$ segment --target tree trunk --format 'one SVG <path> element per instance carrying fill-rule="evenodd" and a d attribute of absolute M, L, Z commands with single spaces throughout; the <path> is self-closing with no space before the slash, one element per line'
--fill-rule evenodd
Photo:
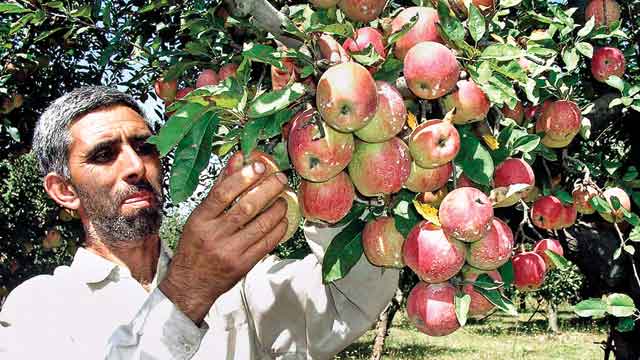
<path fill-rule="evenodd" d="M 371 360 L 381 360 L 384 349 L 384 344 L 390 330 L 394 316 L 400 308 L 403 300 L 403 295 L 401 290 L 397 288 L 395 295 L 385 310 L 381 313 L 376 326 L 376 337 L 375 337 Z"/>
<path fill-rule="evenodd" d="M 547 308 L 548 330 L 550 330 L 555 333 L 559 333 L 558 317 L 557 306 L 551 302 L 548 302 Z"/>

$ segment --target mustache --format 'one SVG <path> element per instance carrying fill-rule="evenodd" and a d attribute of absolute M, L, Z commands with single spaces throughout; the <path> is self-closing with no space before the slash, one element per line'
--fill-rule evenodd
<path fill-rule="evenodd" d="M 121 203 L 125 201 L 125 199 L 134 194 L 141 191 L 147 191 L 153 194 L 155 199 L 158 204 L 162 204 L 162 195 L 161 190 L 153 187 L 147 180 L 142 180 L 137 183 L 130 185 L 125 189 L 121 190 L 116 193 L 116 203 Z"/>

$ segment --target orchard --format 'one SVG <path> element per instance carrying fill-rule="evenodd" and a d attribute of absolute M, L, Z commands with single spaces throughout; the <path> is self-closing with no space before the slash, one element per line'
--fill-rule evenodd
<path fill-rule="evenodd" d="M 0 41 L 0 146 L 7 164 L 27 152 L 36 117 L 52 99 L 78 85 L 99 83 L 122 86 L 139 99 L 153 103 L 161 124 L 150 142 L 156 145 L 168 170 L 165 183 L 172 205 L 191 200 L 206 177 L 226 176 L 259 159 L 270 172 L 285 171 L 291 187 L 280 196 L 287 200 L 289 228 L 280 248 L 300 248 L 300 226 L 305 220 L 343 227 L 328 247 L 321 270 L 325 284 L 342 279 L 363 257 L 377 267 L 404 269 L 402 306 L 411 324 L 426 336 L 448 336 L 466 325 L 469 318 L 482 319 L 498 311 L 518 316 L 517 298 L 545 293 L 550 278 L 576 266 L 586 277 L 581 301 L 572 303 L 575 315 L 606 319 L 609 335 L 603 345 L 605 358 L 632 359 L 640 357 L 639 332 L 640 278 L 635 245 L 640 241 L 640 181 L 636 163 L 640 158 L 640 147 L 632 130 L 640 115 L 640 22 L 634 15 L 640 11 L 640 3 L 628 0 L 601 0 L 557 2 L 534 0 L 391 0 L 318 0 L 270 3 L 266 0 L 203 1 L 180 5 L 162 1 L 103 1 L 90 5 L 33 1 L 9 1 L 0 5 Z M 47 205 L 49 213 L 38 224 L 42 233 L 23 235 L 10 223 L 16 211 L 3 213 L 0 240 L 0 289 L 9 290 L 35 270 L 28 265 L 35 257 L 54 256 L 66 262 L 79 238 L 68 239 L 71 218 Z M 4 203 L 14 203 L 20 193 L 7 181 L 0 185 Z M 382 345 L 391 320 L 380 321 Z M 220 164 L 209 174 L 211 162 Z"/>

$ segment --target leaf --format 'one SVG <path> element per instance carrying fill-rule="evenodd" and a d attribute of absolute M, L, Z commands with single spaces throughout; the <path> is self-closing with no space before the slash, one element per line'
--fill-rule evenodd
<path fill-rule="evenodd" d="M 523 1 L 521 0 L 500 0 L 500 6 L 503 8 L 508 8 L 513 7 L 518 5 Z"/>
<path fill-rule="evenodd" d="M 45 39 L 53 34 L 62 30 L 66 30 L 66 28 L 61 28 L 58 28 L 44 32 L 39 35 L 34 39 L 34 43 Z"/>
<path fill-rule="evenodd" d="M 512 206 L 519 202 L 522 197 L 526 192 L 532 188 L 532 185 L 526 184 L 520 183 L 522 184 L 512 184 L 507 187 L 500 187 L 492 189 L 490 193 L 489 197 L 492 202 L 494 208 L 505 207 Z"/>
<path fill-rule="evenodd" d="M 524 56 L 523 50 L 513 45 L 505 44 L 494 44 L 487 47 L 482 53 L 480 57 L 483 59 L 494 59 L 499 61 L 503 61 L 516 60 Z"/>
<path fill-rule="evenodd" d="M 387 41 L 388 46 L 395 44 L 397 41 L 409 31 L 410 31 L 417 22 L 419 18 L 418 14 L 416 14 L 408 21 L 410 22 L 405 23 L 399 31 L 394 33 L 390 35 Z"/>
<path fill-rule="evenodd" d="M 398 231 L 406 238 L 414 226 L 422 219 L 413 206 L 413 193 L 407 190 L 403 190 L 396 195 L 398 201 L 393 210 L 395 225 Z"/>
<path fill-rule="evenodd" d="M 469 10 L 469 18 L 467 22 L 467 26 L 468 26 L 471 37 L 477 42 L 484 36 L 486 30 L 486 26 L 485 22 L 484 17 L 478 8 L 474 5 L 470 3 Z"/>
<path fill-rule="evenodd" d="M 281 171 L 283 171 L 291 168 L 290 162 L 287 149 L 286 142 L 282 141 L 276 145 L 272 154 L 276 163 Z"/>
<path fill-rule="evenodd" d="M 590 317 L 599 318 L 604 316 L 607 310 L 607 305 L 600 299 L 594 298 L 584 300 L 575 305 L 573 309 L 576 314 L 581 317 Z"/>
<path fill-rule="evenodd" d="M 541 140 L 539 135 L 530 134 L 519 138 L 512 145 L 513 149 L 513 153 L 521 152 L 524 153 L 528 153 L 532 151 L 537 148 Z"/>
<path fill-rule="evenodd" d="M 595 18 L 591 17 L 585 24 L 582 29 L 579 30 L 577 34 L 578 37 L 585 37 L 591 33 L 595 26 Z"/>
<path fill-rule="evenodd" d="M 338 226 L 345 225 L 361 217 L 367 208 L 366 204 L 358 202 L 355 202 L 347 215 L 337 223 L 334 225 Z"/>
<path fill-rule="evenodd" d="M 548 257 L 551 261 L 557 268 L 562 270 L 567 269 L 570 263 L 567 259 L 560 255 L 548 249 L 547 248 L 544 252 Z"/>
<path fill-rule="evenodd" d="M 632 331 L 635 327 L 635 322 L 632 318 L 628 317 L 620 319 L 619 320 L 616 326 L 616 330 L 623 333 Z"/>
<path fill-rule="evenodd" d="M 71 12 L 70 14 L 72 17 L 81 18 L 91 19 L 92 6 L 90 5 L 85 5 Z"/>
<path fill-rule="evenodd" d="M 457 319 L 462 328 L 466 323 L 470 305 L 471 299 L 470 295 L 466 294 L 456 294 L 454 299 L 455 311 Z"/>
<path fill-rule="evenodd" d="M 293 109 L 286 109 L 281 111 L 280 111 L 270 117 L 266 123 L 262 133 L 263 133 L 263 139 L 268 139 L 273 137 L 282 133 L 282 128 L 284 124 L 288 122 L 291 118 L 293 114 Z"/>
<path fill-rule="evenodd" d="M 344 278 L 355 264 L 359 261 L 363 253 L 361 238 L 365 222 L 359 219 L 356 219 L 348 225 L 339 233 L 335 237 L 327 249 L 324 257 L 322 266 L 323 282 L 326 284 Z"/>
<path fill-rule="evenodd" d="M 579 57 L 575 48 L 571 48 L 562 52 L 562 57 L 568 71 L 570 71 L 574 70 L 577 66 L 579 61 Z"/>
<path fill-rule="evenodd" d="M 623 247 L 624 251 L 628 253 L 633 256 L 635 253 L 635 247 L 634 249 L 633 245 L 628 244 Z"/>
<path fill-rule="evenodd" d="M 385 61 L 374 75 L 374 80 L 380 80 L 389 82 L 393 84 L 398 77 L 403 68 L 403 62 L 399 60 L 393 56 L 389 55 Z"/>
<path fill-rule="evenodd" d="M 216 131 L 219 120 L 218 116 L 214 113 L 209 112 L 196 123 L 193 126 L 188 133 L 180 142 L 176 150 L 170 178 L 170 193 L 173 203 L 177 204 L 188 198 L 195 190 L 198 185 L 199 175 L 203 169 L 207 167 L 210 159 L 212 146 L 212 141 Z"/>
<path fill-rule="evenodd" d="M 176 110 L 174 114 L 169 118 L 164 126 L 160 130 L 159 134 L 149 137 L 147 142 L 156 145 L 161 157 L 166 156 L 189 132 L 196 121 L 197 121 L 203 116 L 205 109 L 202 105 L 195 103 L 188 103 Z"/>
<path fill-rule="evenodd" d="M 618 248 L 614 251 L 613 258 L 615 260 L 616 260 L 621 256 L 622 252 L 622 248 Z"/>
<path fill-rule="evenodd" d="M 624 81 L 620 78 L 618 76 L 612 75 L 610 76 L 605 81 L 605 83 L 614 88 L 618 90 L 622 93 L 624 89 Z"/>
<path fill-rule="evenodd" d="M 625 317 L 632 316 L 636 310 L 636 308 L 633 299 L 629 296 L 625 294 L 619 293 L 614 293 L 609 295 L 608 295 L 606 299 L 607 303 L 607 312 L 612 315 L 618 317 Z"/>
<path fill-rule="evenodd" d="M 499 309 L 512 316 L 517 316 L 518 313 L 515 307 L 511 301 L 503 296 L 498 289 L 488 290 L 474 284 L 474 289 L 482 295 Z"/>
<path fill-rule="evenodd" d="M 277 112 L 285 108 L 300 98 L 305 92 L 305 88 L 303 84 L 299 83 L 293 83 L 285 88 L 265 93 L 259 96 L 250 104 L 246 115 L 250 118 L 255 118 L 268 116 Z"/>
<path fill-rule="evenodd" d="M 439 220 L 438 213 L 438 209 L 430 204 L 421 203 L 414 198 L 412 202 L 417 212 L 426 220 L 438 226 L 441 225 Z"/>
<path fill-rule="evenodd" d="M 355 32 L 355 30 L 352 24 L 348 22 L 343 23 L 335 23 L 331 24 L 321 27 L 320 32 L 336 35 L 338 35 L 342 37 L 349 38 L 353 36 Z"/>
<path fill-rule="evenodd" d="M 352 52 L 350 55 L 352 59 L 364 66 L 371 66 L 383 60 L 374 48 L 372 44 L 369 44 L 366 48 L 361 51 L 357 52 Z"/>
<path fill-rule="evenodd" d="M 441 31 L 452 41 L 463 41 L 465 36 L 465 30 L 461 22 L 454 16 L 450 16 L 450 10 L 445 1 L 446 0 L 439 0 L 438 3 L 437 9 L 439 21 L 438 26 Z"/>
<path fill-rule="evenodd" d="M 592 58 L 594 50 L 592 45 L 586 42 L 580 42 L 576 44 L 576 48 L 580 53 L 586 57 L 591 58 Z"/>
<path fill-rule="evenodd" d="M 514 278 L 514 274 L 513 265 L 510 259 L 508 262 L 501 266 L 498 270 L 500 274 L 505 287 L 509 287 L 512 283 Z"/>
<path fill-rule="evenodd" d="M 489 151 L 482 146 L 480 142 L 470 130 L 466 127 L 459 128 L 460 138 L 460 150 L 454 161 L 472 181 L 484 185 L 489 185 L 492 179 L 494 170 L 494 165 Z"/>
<path fill-rule="evenodd" d="M 629 240 L 636 242 L 640 242 L 640 226 L 635 226 L 631 231 L 629 235 Z"/>
<path fill-rule="evenodd" d="M 277 50 L 273 47 L 261 44 L 250 43 L 244 45 L 242 56 L 251 60 L 265 63 L 273 65 L 278 68 L 282 70 L 286 70 L 279 56 L 275 56 L 274 54 L 278 54 Z"/>
<path fill-rule="evenodd" d="M 0 4 L 0 14 L 17 14 L 31 12 L 33 11 L 31 10 L 23 7 L 18 4 L 14 3 L 4 3 Z"/>
<path fill-rule="evenodd" d="M 599 196 L 593 196 L 589 201 L 590 204 L 597 212 L 602 213 L 609 213 L 613 210 L 612 209 L 608 202 L 603 198 Z"/>

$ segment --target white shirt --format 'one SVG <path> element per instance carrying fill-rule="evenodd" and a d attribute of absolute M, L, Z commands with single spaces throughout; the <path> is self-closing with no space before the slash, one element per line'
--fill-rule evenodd
<path fill-rule="evenodd" d="M 10 326 L 0 328 L 0 359 L 104 359 L 320 359 L 329 359 L 351 343 L 370 328 L 393 295 L 398 283 L 398 271 L 373 267 L 363 256 L 346 277 L 328 285 L 322 284 L 321 263 L 325 249 L 340 229 L 305 226 L 305 234 L 313 253 L 300 260 L 282 260 L 274 256 L 268 256 L 254 267 L 240 283 L 217 299 L 199 329 L 156 287 L 166 272 L 170 259 L 166 248 L 161 253 L 150 294 L 131 276 L 130 271 L 80 247 L 71 265 L 58 267 L 52 275 L 37 276 L 20 285 L 10 294 L 0 313 L 0 320 Z"/>

